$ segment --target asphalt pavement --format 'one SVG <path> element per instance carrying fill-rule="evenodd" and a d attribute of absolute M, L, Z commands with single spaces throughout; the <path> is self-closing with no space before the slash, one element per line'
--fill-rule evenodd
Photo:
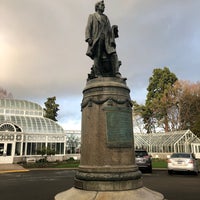
<path fill-rule="evenodd" d="M 53 200 L 56 194 L 67 190 L 73 187 L 74 181 L 75 170 L 65 170 L 55 169 L 53 170 L 49 169 L 41 170 L 43 169 L 31 170 L 27 172 L 9 173 L 4 173 L 0 174 L 0 200 L 9 200 L 13 199 L 18 200 L 36 200 Z M 153 170 L 153 173 L 143 173 L 143 180 L 144 186 L 152 190 L 162 193 L 166 199 L 171 200 L 199 200 L 200 194 L 199 186 L 200 180 L 200 176 L 196 176 L 191 174 L 180 173 L 172 175 L 168 175 L 167 171 L 157 170 Z M 17 167 L 12 171 L 16 172 L 15 170 L 22 170 Z"/>

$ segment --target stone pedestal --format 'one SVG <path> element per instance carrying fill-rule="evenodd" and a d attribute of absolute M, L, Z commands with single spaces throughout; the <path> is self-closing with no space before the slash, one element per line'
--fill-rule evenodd
<path fill-rule="evenodd" d="M 55 200 L 65 200 L 69 199 L 78 200 L 97 200 L 103 199 L 107 200 L 114 199 L 118 200 L 121 199 L 125 200 L 131 199 L 138 200 L 142 199 L 155 200 L 159 200 L 164 199 L 163 195 L 143 187 L 141 173 L 135 163 L 132 117 L 132 106 L 130 96 L 130 91 L 126 84 L 126 79 L 114 77 L 99 77 L 88 81 L 83 91 L 82 110 L 81 160 L 79 168 L 75 176 L 74 187 L 67 191 L 56 195 Z"/>

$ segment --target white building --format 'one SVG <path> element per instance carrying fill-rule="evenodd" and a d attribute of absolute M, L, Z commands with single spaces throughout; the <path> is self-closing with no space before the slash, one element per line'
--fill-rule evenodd
<path fill-rule="evenodd" d="M 140 134 L 134 134 L 135 146 L 136 149 L 143 148 L 145 149 L 154 157 L 160 158 L 164 158 L 169 157 L 172 153 L 181 152 L 194 153 L 198 159 L 199 157 L 200 159 L 200 139 L 194 134 L 189 130 L 180 130 L 182 131 L 177 131 L 165 133 L 160 133 Z"/>
<path fill-rule="evenodd" d="M 63 128 L 54 121 L 44 117 L 43 114 L 43 108 L 39 105 L 35 103 L 23 100 L 7 99 L 0 99 L 0 163 L 16 163 L 24 160 L 28 158 L 33 158 L 37 159 L 41 158 L 41 151 L 44 149 L 49 149 L 54 150 L 55 155 L 51 157 L 56 160 L 62 160 L 65 154 L 66 144 L 66 135 L 64 132 Z"/>
<path fill-rule="evenodd" d="M 182 131 L 177 131 L 165 133 L 152 133 L 148 134 L 134 133 L 134 141 L 135 149 L 145 149 L 155 158 L 165 158 L 169 157 L 172 153 L 177 152 L 186 152 L 190 153 L 190 152 L 195 154 L 197 158 L 200 158 L 200 139 L 194 134 L 189 130 L 180 130 Z M 73 149 L 80 149 L 81 131 L 77 131 L 75 130 L 73 131 L 68 131 L 66 132 L 67 138 L 67 149 L 70 149 L 67 156 L 70 157 L 75 157 L 79 158 L 80 155 L 75 151 L 71 150 L 73 146 Z M 77 142 L 72 142 L 75 141 Z"/>

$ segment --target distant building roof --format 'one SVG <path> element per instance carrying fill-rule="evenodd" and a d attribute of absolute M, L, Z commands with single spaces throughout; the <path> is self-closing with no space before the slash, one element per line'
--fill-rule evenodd
<path fill-rule="evenodd" d="M 200 139 L 194 134 L 189 130 L 180 130 L 182 131 L 177 131 L 165 133 L 154 133 L 146 134 L 134 133 L 134 135 L 135 145 L 138 146 L 144 145 L 145 146 L 147 145 L 152 146 L 156 146 L 163 145 L 161 146 L 169 145 L 173 145 L 181 141 L 182 138 L 184 138 L 184 142 L 193 143 L 198 142 L 196 143 L 200 143 Z"/>

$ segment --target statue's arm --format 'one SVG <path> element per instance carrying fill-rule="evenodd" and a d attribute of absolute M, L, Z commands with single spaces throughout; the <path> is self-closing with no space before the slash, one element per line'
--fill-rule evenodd
<path fill-rule="evenodd" d="M 93 25 L 92 27 L 93 21 L 93 17 L 91 13 L 88 18 L 88 20 L 85 32 L 85 41 L 88 42 L 88 40 L 92 39 L 92 29 Z"/>

